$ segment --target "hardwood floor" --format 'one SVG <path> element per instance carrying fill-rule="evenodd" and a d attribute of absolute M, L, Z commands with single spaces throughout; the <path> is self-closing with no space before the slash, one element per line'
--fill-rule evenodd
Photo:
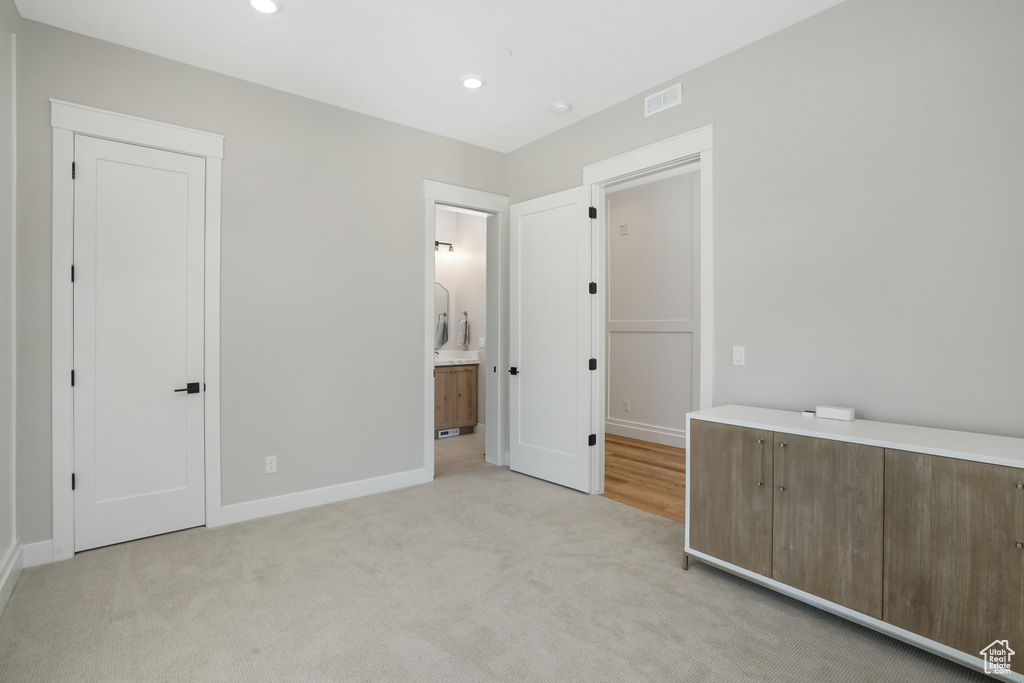
<path fill-rule="evenodd" d="M 685 522 L 685 450 L 624 437 L 606 435 L 605 497 L 679 522 Z M 458 473 L 478 466 L 484 462 L 485 435 L 477 433 L 435 440 L 435 478 Z"/>
<path fill-rule="evenodd" d="M 615 435 L 606 435 L 605 474 L 605 491 L 604 496 L 639 509 L 680 522 L 685 522 L 685 449 L 676 448 Z"/>
<path fill-rule="evenodd" d="M 469 434 L 434 440 L 435 456 L 435 478 L 463 471 L 475 467 L 484 462 L 485 442 L 484 434 L 473 433 Z"/>

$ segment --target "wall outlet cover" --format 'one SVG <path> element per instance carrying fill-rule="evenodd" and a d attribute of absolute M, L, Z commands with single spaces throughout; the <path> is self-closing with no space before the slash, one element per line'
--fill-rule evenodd
<path fill-rule="evenodd" d="M 265 463 L 265 473 L 269 474 L 277 472 L 277 456 L 267 456 Z"/>

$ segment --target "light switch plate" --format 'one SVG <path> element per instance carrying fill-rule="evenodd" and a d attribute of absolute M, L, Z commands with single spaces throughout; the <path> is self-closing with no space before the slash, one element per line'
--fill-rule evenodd
<path fill-rule="evenodd" d="M 630 234 L 629 225 L 627 224 L 622 224 L 619 226 L 620 236 L 625 236 Z"/>
<path fill-rule="evenodd" d="M 732 351 L 733 355 L 733 366 L 745 366 L 745 347 L 739 346 L 734 346 Z"/>
<path fill-rule="evenodd" d="M 485 348 L 486 344 L 485 343 L 485 337 L 479 337 L 479 345 L 478 343 L 479 348 Z"/>

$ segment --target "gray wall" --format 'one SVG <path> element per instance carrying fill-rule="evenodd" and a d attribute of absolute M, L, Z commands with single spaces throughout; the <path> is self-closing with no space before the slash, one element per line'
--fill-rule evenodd
<path fill-rule="evenodd" d="M 695 361 L 698 304 L 695 259 L 695 235 L 699 230 L 699 176 L 691 172 L 608 193 L 606 197 L 607 223 L 607 380 L 606 432 L 685 448 L 686 413 L 694 408 L 699 367 Z M 628 234 L 622 235 L 621 225 L 627 225 Z M 624 409 L 623 401 L 630 401 L 629 412 Z"/>
<path fill-rule="evenodd" d="M 14 260 L 15 152 L 14 118 L 16 102 L 14 45 L 20 17 L 10 0 L 0 0 L 0 571 L 8 551 L 17 537 L 15 522 L 14 388 L 15 374 L 14 344 L 15 302 Z"/>
<path fill-rule="evenodd" d="M 231 504 L 421 468 L 423 424 L 423 179 L 429 179 L 501 194 L 506 192 L 504 155 L 28 21 L 23 31 L 20 94 L 20 173 L 18 309 L 18 517 L 23 543 L 51 538 L 50 348 L 51 140 L 49 97 L 226 135 L 223 169 L 222 346 L 222 434 L 223 502 Z M 278 474 L 264 475 L 264 457 L 278 454 Z"/>
<path fill-rule="evenodd" d="M 715 333 L 714 404 L 738 403 L 794 410 L 828 404 L 855 406 L 859 417 L 1024 437 L 1024 358 L 1015 350 L 1024 334 L 1024 201 L 1024 125 L 1024 4 L 1016 0 L 850 0 L 683 76 L 683 105 L 645 119 L 640 95 L 508 155 L 510 199 L 520 201 L 581 184 L 580 167 L 709 124 L 714 124 Z M 730 347 L 746 346 L 747 366 L 732 367 Z"/>

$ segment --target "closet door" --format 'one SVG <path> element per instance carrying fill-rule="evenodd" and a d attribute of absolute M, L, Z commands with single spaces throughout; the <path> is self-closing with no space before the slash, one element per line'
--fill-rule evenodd
<path fill-rule="evenodd" d="M 75 137 L 74 324 L 75 550 L 81 550 L 205 524 L 204 377 L 205 160 L 198 157 L 79 135 Z"/>

